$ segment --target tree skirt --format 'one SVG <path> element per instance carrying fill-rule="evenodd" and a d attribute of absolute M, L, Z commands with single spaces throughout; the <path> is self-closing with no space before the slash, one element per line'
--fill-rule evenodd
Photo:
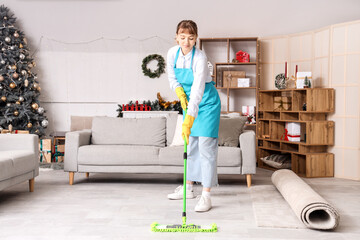
<path fill-rule="evenodd" d="M 278 190 L 287 202 L 297 217 L 306 227 L 314 229 L 325 230 L 335 229 L 338 226 L 340 218 L 339 214 L 336 209 L 318 194 L 316 192 L 291 170 L 283 169 L 284 170 L 279 170 L 273 173 L 271 178 L 273 183 Z"/>

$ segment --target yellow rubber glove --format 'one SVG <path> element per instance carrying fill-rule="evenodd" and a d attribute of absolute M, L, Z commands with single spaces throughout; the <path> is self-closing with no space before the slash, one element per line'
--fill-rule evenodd
<path fill-rule="evenodd" d="M 185 138 L 186 140 L 187 145 L 189 142 L 189 137 L 191 133 L 191 129 L 194 121 L 195 119 L 194 117 L 190 115 L 186 115 L 184 121 L 182 125 L 182 136 L 183 140 Z"/>
<path fill-rule="evenodd" d="M 182 109 L 187 109 L 188 102 L 187 99 L 186 95 L 183 88 L 181 87 L 177 87 L 175 90 L 176 93 L 180 101 Z"/>

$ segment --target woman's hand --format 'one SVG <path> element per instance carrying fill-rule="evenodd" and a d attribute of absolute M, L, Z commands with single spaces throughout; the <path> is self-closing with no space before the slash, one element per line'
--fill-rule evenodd
<path fill-rule="evenodd" d="M 189 143 L 189 137 L 191 133 L 191 129 L 194 121 L 195 119 L 194 117 L 190 115 L 186 115 L 185 118 L 185 119 L 182 126 L 182 138 L 185 139 L 187 144 Z"/>
<path fill-rule="evenodd" d="M 188 102 L 187 99 L 186 95 L 183 88 L 181 87 L 177 87 L 175 90 L 176 93 L 180 101 L 182 109 L 184 110 L 187 109 Z"/>

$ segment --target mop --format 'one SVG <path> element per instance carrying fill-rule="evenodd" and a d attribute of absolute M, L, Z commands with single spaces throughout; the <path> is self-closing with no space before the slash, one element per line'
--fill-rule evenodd
<path fill-rule="evenodd" d="M 155 222 L 151 224 L 151 231 L 156 232 L 217 232 L 217 225 L 214 223 L 210 225 L 204 225 L 186 224 L 186 185 L 187 163 L 187 144 L 185 138 L 184 139 L 184 164 L 183 185 L 183 205 L 182 220 L 182 224 L 173 224 L 167 225 L 163 224 L 159 224 Z M 185 117 L 187 112 L 185 108 Z"/>

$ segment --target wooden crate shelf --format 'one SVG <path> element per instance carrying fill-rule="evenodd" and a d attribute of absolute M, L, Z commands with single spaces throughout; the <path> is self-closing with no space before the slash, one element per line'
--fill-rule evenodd
<path fill-rule="evenodd" d="M 334 145 L 334 121 L 327 121 L 327 114 L 334 111 L 334 89 L 328 88 L 315 88 L 311 89 L 295 89 L 273 90 L 259 90 L 259 104 L 257 130 L 257 134 L 258 148 L 257 152 L 258 156 L 258 166 L 268 169 L 276 170 L 262 162 L 260 158 L 273 154 L 287 153 L 291 154 L 292 170 L 300 176 L 305 177 L 332 177 L 334 174 L 334 155 L 327 152 L 329 146 Z M 300 142 L 294 142 L 286 141 L 282 138 L 285 132 L 285 126 L 287 122 L 295 122 L 300 123 L 301 129 Z M 280 109 L 275 110 L 274 101 L 275 97 L 286 97 L 291 100 L 290 109 L 286 110 Z M 306 104 L 306 109 L 303 108 Z"/>

